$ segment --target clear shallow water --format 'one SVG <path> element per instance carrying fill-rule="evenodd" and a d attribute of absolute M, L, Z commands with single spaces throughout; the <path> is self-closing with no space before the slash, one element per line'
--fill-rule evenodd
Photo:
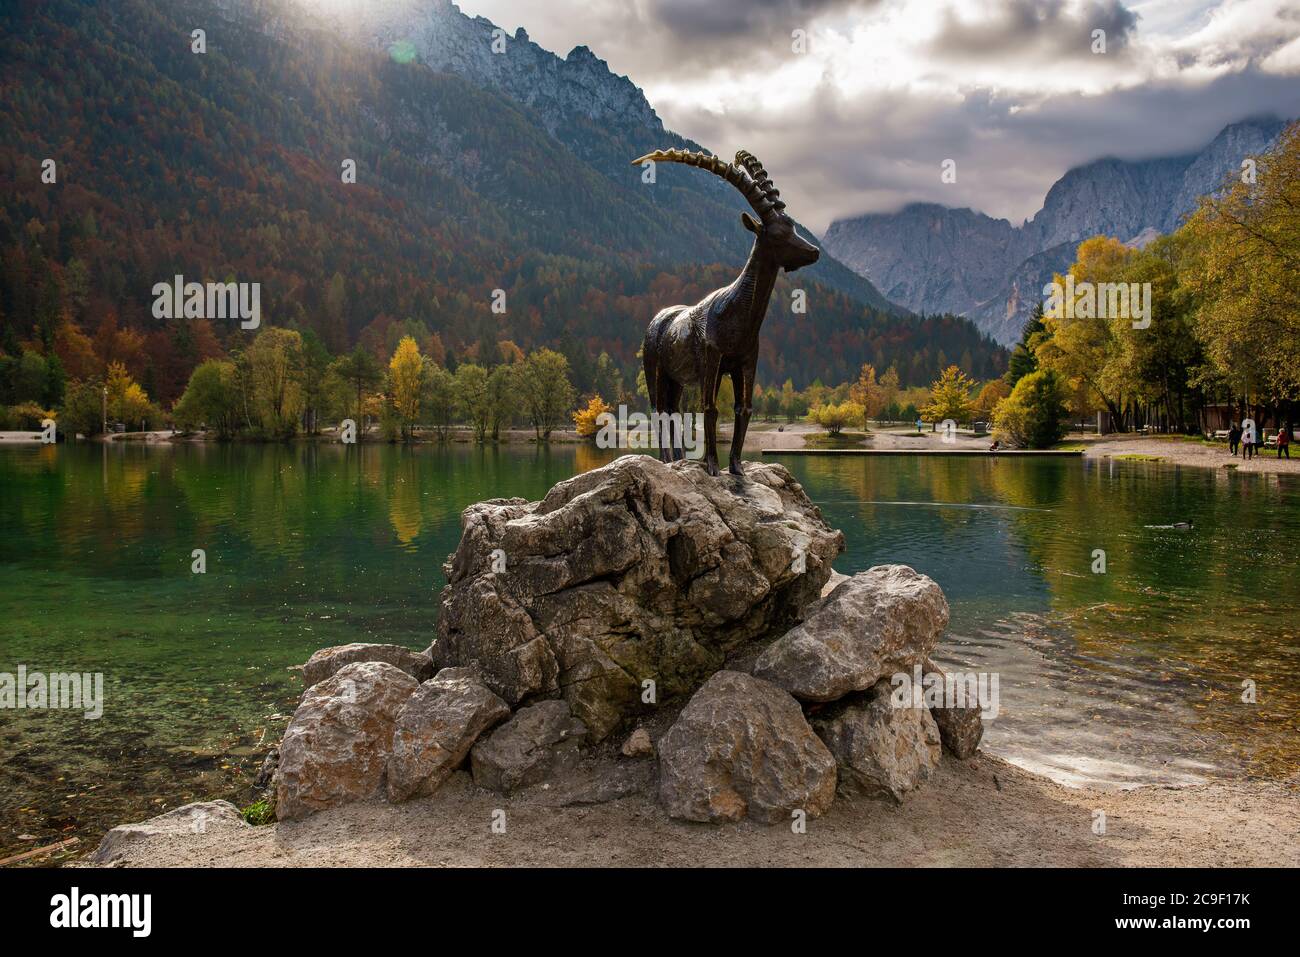
<path fill-rule="evenodd" d="M 74 834 L 90 844 L 104 828 L 188 801 L 222 796 L 244 801 L 261 756 L 278 738 L 302 687 L 294 667 L 322 645 L 371 640 L 425 647 L 434 631 L 442 563 L 459 539 L 459 512 L 471 501 L 517 494 L 535 500 L 556 481 L 609 460 L 610 454 L 580 447 L 502 449 L 308 446 L 115 446 L 0 449 L 0 670 L 104 672 L 107 704 L 98 722 L 64 711 L 0 711 L 0 856 Z M 1061 781 L 1108 786 L 1188 782 L 1223 776 L 1285 776 L 1300 767 L 1300 587 L 1300 483 L 1293 478 L 1174 468 L 1160 463 L 840 456 L 783 458 L 849 543 L 836 568 L 849 573 L 883 562 L 909 563 L 941 583 L 954 611 L 940 661 L 1000 675 L 1000 713 L 986 733 L 987 749 Z M 189 571 L 195 547 L 207 551 L 207 575 Z M 1107 574 L 1090 572 L 1096 547 L 1107 551 Z M 1256 681 L 1258 703 L 1240 701 L 1244 679 Z M 1150 528 L 1191 521 L 1191 530 Z"/>

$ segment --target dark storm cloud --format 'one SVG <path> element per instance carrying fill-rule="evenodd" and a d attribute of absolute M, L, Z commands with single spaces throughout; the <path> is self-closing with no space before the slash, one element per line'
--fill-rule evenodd
<path fill-rule="evenodd" d="M 828 13 L 846 11 L 856 7 L 871 6 L 870 0 L 706 0 L 649 0 L 644 9 L 649 21 L 660 26 L 680 41 L 686 43 L 732 42 L 769 34 L 776 29 L 782 29 L 787 37 L 791 29 L 805 27 L 814 20 Z"/>
<path fill-rule="evenodd" d="M 930 52 L 942 58 L 970 60 L 1000 60 L 1008 57 L 1047 60 L 1072 59 L 1092 57 L 1093 30 L 1104 30 L 1107 53 L 1123 51 L 1136 28 L 1139 16 L 1117 0 L 1090 0 L 1080 5 L 1070 5 L 1061 0 L 991 0 L 976 20 L 963 19 L 951 8 L 946 12 L 942 26 L 930 45 Z"/>
<path fill-rule="evenodd" d="M 792 30 L 807 30 L 827 17 L 848 15 L 878 6 L 879 0 L 703 0 L 648 0 L 640 7 L 642 35 L 640 39 L 648 49 L 657 49 L 668 55 L 665 62 L 675 66 L 683 62 L 718 67 L 739 66 L 789 55 Z"/>

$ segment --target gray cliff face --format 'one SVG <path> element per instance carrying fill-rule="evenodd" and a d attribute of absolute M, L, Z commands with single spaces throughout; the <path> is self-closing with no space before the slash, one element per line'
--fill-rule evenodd
<path fill-rule="evenodd" d="M 585 46 L 577 46 L 563 59 L 532 42 L 522 27 L 511 37 L 486 18 L 466 16 L 451 0 L 371 0 L 340 18 L 340 25 L 357 38 L 400 55 L 404 46 L 432 69 L 457 74 L 482 87 L 493 89 L 536 110 L 551 133 L 577 116 L 600 123 L 662 131 L 662 124 L 640 90 L 627 77 L 615 74 Z"/>
<path fill-rule="evenodd" d="M 1015 343 L 1045 283 L 1071 263 L 1078 243 L 1100 233 L 1142 247 L 1158 234 L 1172 232 L 1195 207 L 1200 196 L 1218 190 L 1229 177 L 1240 173 L 1242 159 L 1267 151 L 1286 124 L 1281 120 L 1263 117 L 1230 125 L 1202 150 L 1193 155 L 1134 161 L 1105 158 L 1070 170 L 1050 188 L 1039 213 L 1019 228 L 971 210 L 916 203 L 891 214 L 873 214 L 835 221 L 825 235 L 826 250 L 874 283 L 888 299 L 915 312 L 949 312 L 970 317 L 980 329 L 1004 344 Z"/>
<path fill-rule="evenodd" d="M 871 280 L 886 298 L 920 312 L 959 312 L 996 294 L 1001 289 L 1017 233 L 1007 220 L 995 220 L 973 210 L 912 203 L 893 216 L 867 216 L 833 222 L 823 241 L 846 264 Z M 919 264 L 949 263 L 957 267 L 948 269 L 917 268 Z"/>

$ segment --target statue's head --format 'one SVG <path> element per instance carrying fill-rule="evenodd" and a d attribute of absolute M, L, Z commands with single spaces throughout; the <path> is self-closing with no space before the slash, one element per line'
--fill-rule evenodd
<path fill-rule="evenodd" d="M 705 169 L 727 180 L 740 191 L 758 216 L 742 213 L 741 219 L 744 227 L 755 234 L 760 245 L 785 271 L 792 271 L 814 264 L 819 259 L 819 249 L 798 232 L 794 222 L 785 212 L 785 204 L 760 161 L 745 150 L 738 151 L 734 162 L 729 164 L 717 157 L 678 149 L 655 151 L 633 161 L 633 165 L 640 165 L 648 161 L 682 163 Z"/>

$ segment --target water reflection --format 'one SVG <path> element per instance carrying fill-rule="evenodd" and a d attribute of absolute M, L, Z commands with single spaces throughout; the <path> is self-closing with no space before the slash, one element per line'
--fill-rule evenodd
<path fill-rule="evenodd" d="M 434 632 L 442 564 L 459 539 L 459 511 L 476 500 L 517 495 L 536 500 L 554 483 L 612 458 L 589 446 L 524 447 L 147 446 L 114 444 L 0 451 L 0 590 L 14 599 L 0 623 L 0 669 L 104 671 L 108 704 L 101 722 L 72 721 L 62 714 L 0 713 L 0 851 L 31 846 L 19 834 L 59 840 L 191 800 L 240 795 L 268 741 L 276 741 L 298 696 L 297 666 L 317 646 L 370 639 L 423 648 Z M 783 460 L 848 540 L 841 571 L 901 561 L 937 578 L 954 610 L 941 661 L 1000 674 L 1001 713 L 987 733 L 989 749 L 1068 783 L 1181 783 L 1218 775 L 1294 774 L 1300 749 L 1300 655 L 1294 611 L 1300 491 L 1294 478 L 1172 468 L 1158 463 L 991 459 L 792 457 Z M 194 548 L 207 550 L 207 575 L 190 573 Z M 1256 682 L 1257 704 L 1240 700 L 1245 680 Z M 1105 551 L 1106 573 L 1092 573 L 1097 549 Z"/>

